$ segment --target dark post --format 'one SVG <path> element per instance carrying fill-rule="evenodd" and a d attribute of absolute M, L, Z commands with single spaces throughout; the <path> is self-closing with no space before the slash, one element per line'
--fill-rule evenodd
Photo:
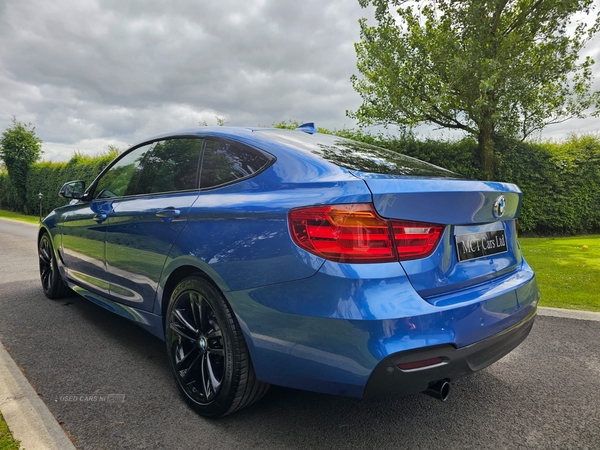
<path fill-rule="evenodd" d="M 39 210 L 39 220 L 41 224 L 42 216 L 42 199 L 43 195 L 40 191 L 40 193 L 38 193 L 39 203 L 40 201 Z"/>

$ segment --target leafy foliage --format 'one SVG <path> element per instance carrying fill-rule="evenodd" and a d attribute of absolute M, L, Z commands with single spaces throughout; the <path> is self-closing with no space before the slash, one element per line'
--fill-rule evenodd
<path fill-rule="evenodd" d="M 88 186 L 102 170 L 118 155 L 118 149 L 111 146 L 105 154 L 95 157 L 75 153 L 68 162 L 44 162 L 35 163 L 31 166 L 24 191 L 25 195 L 23 200 L 19 192 L 13 185 L 6 172 L 0 174 L 0 209 L 4 209 L 22 211 L 25 200 L 28 211 L 36 214 L 39 210 L 40 201 L 37 194 L 42 192 L 42 207 L 44 215 L 57 207 L 64 205 L 68 202 L 57 194 L 65 182 L 75 180 L 84 180 Z"/>
<path fill-rule="evenodd" d="M 225 119 L 224 117 L 215 116 L 216 124 L 218 126 L 225 126 L 229 124 L 230 122 Z M 203 120 L 199 122 L 199 126 L 203 127 L 212 126 L 205 120 Z"/>
<path fill-rule="evenodd" d="M 25 124 L 17 121 L 16 117 L 13 117 L 11 126 L 4 131 L 0 140 L 0 157 L 6 166 L 8 173 L 16 194 L 21 200 L 21 202 L 24 206 L 24 212 L 27 213 L 26 192 L 26 187 L 29 170 L 32 164 L 40 158 L 42 151 L 41 147 L 42 141 L 35 135 L 35 128 L 30 124 Z"/>
<path fill-rule="evenodd" d="M 426 123 L 464 131 L 478 140 L 477 155 L 480 162 L 481 178 L 492 179 L 495 173 L 495 146 L 500 138 L 523 139 L 549 124 L 561 122 L 573 117 L 583 117 L 587 109 L 599 103 L 600 92 L 591 92 L 593 60 L 589 57 L 579 60 L 579 52 L 599 28 L 598 19 L 589 27 L 585 18 L 573 19 L 591 13 L 593 0 L 430 0 L 415 2 L 400 0 L 358 0 L 363 8 L 371 4 L 375 7 L 377 26 L 369 26 L 365 18 L 360 21 L 361 41 L 356 44 L 357 66 L 362 78 L 352 77 L 352 85 L 364 100 L 357 112 L 348 112 L 362 124 L 393 124 L 403 127 Z"/>
<path fill-rule="evenodd" d="M 599 136 L 586 135 L 574 136 L 561 143 L 529 144 L 522 143 L 503 152 L 498 160 L 499 170 L 499 179 L 516 182 L 525 194 L 519 223 L 523 231 L 539 234 L 579 234 L 587 232 L 596 232 L 600 230 L 600 140 Z"/>

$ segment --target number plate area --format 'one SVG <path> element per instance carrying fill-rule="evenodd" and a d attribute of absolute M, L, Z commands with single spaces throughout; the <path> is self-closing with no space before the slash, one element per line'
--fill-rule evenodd
<path fill-rule="evenodd" d="M 484 232 L 455 235 L 455 243 L 459 262 L 475 259 L 491 255 L 503 253 L 508 251 L 505 232 L 504 230 L 493 230 Z"/>

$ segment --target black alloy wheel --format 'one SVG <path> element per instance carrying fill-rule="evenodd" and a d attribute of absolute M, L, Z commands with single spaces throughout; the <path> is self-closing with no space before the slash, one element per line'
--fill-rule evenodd
<path fill-rule="evenodd" d="M 258 400 L 266 393 L 269 385 L 261 382 L 256 379 L 246 344 L 240 327 L 229 305 L 218 289 L 206 279 L 198 275 L 193 275 L 185 279 L 178 284 L 171 296 L 166 319 L 166 342 L 169 359 L 180 391 L 190 406 L 200 414 L 209 417 L 218 417 L 229 414 Z"/>
<path fill-rule="evenodd" d="M 55 300 L 64 297 L 67 290 L 67 287 L 61 277 L 58 268 L 51 240 L 47 233 L 43 233 L 39 241 L 38 245 L 39 263 L 40 277 L 44 293 L 47 298 Z"/>

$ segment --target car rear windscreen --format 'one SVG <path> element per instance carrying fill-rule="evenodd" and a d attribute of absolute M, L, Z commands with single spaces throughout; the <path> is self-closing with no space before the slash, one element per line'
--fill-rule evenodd
<path fill-rule="evenodd" d="M 383 148 L 332 135 L 319 133 L 311 134 L 293 130 L 275 129 L 255 130 L 255 132 L 278 142 L 319 156 L 327 161 L 347 169 L 376 174 L 450 178 L 462 178 L 460 175 L 429 163 Z"/>

